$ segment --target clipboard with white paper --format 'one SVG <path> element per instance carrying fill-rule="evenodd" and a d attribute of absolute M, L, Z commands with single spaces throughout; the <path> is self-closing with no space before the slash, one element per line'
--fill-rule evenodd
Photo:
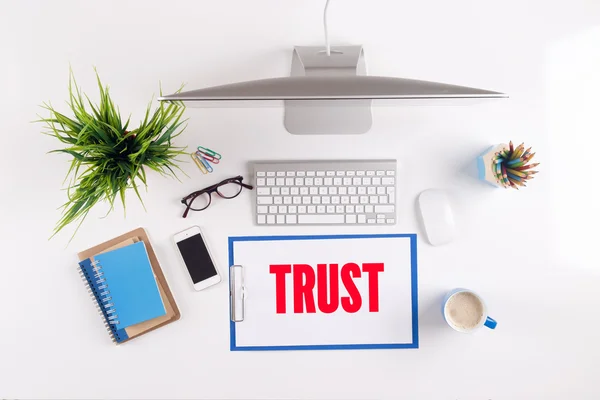
<path fill-rule="evenodd" d="M 229 237 L 230 291 L 230 349 L 234 351 L 279 350 L 387 349 L 418 348 L 418 312 L 416 234 L 378 234 L 372 235 L 276 236 Z"/>

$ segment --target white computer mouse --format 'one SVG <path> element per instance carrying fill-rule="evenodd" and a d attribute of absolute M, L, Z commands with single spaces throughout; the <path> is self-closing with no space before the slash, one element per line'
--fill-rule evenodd
<path fill-rule="evenodd" d="M 427 238 L 431 245 L 437 246 L 451 242 L 454 238 L 455 234 L 455 228 L 453 214 L 448 197 L 445 191 L 438 189 L 429 189 L 424 191 L 419 195 L 418 202 Z"/>

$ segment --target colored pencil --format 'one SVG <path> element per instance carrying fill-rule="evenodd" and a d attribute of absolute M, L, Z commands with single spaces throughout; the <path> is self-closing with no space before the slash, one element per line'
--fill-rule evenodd
<path fill-rule="evenodd" d="M 506 167 L 503 163 L 501 167 L 502 171 L 503 179 L 505 184 L 510 185 L 509 181 L 508 180 L 507 172 Z"/>
<path fill-rule="evenodd" d="M 509 167 L 511 167 L 518 164 L 522 164 L 523 162 L 524 161 L 520 158 L 518 158 L 516 159 L 510 160 L 506 162 L 506 165 Z"/>
<path fill-rule="evenodd" d="M 539 163 L 535 163 L 533 164 L 525 165 L 512 168 L 518 171 L 524 171 L 535 167 L 540 164 Z"/>
<path fill-rule="evenodd" d="M 512 141 L 510 141 L 509 144 L 509 149 L 510 153 L 513 153 L 514 150 Z"/>
<path fill-rule="evenodd" d="M 532 153 L 527 156 L 522 158 L 526 162 L 531 160 L 535 154 L 536 153 Z"/>
<path fill-rule="evenodd" d="M 507 168 L 507 173 L 510 173 L 516 176 L 518 176 L 522 178 L 526 177 L 527 175 L 526 173 L 514 170 L 515 169 Z"/>

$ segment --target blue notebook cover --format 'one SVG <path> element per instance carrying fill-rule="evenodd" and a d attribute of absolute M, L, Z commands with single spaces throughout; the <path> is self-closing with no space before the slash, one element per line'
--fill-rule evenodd
<path fill-rule="evenodd" d="M 94 261 L 96 265 L 97 273 L 94 269 L 92 261 L 86 260 L 79 264 L 87 263 L 92 270 L 93 276 L 100 275 L 94 284 L 97 295 L 100 299 L 99 303 L 107 320 L 117 331 L 122 330 L 132 325 L 167 314 L 166 313 L 143 241 L 137 243 L 95 256 Z"/>

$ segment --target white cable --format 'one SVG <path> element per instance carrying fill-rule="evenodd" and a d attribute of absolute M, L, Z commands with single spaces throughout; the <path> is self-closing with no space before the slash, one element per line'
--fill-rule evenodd
<path fill-rule="evenodd" d="M 326 47 L 326 52 L 327 56 L 331 56 L 330 44 L 328 32 L 327 17 L 327 13 L 330 0 L 326 0 L 326 4 L 325 4 L 323 20 L 324 26 L 325 41 Z"/>

